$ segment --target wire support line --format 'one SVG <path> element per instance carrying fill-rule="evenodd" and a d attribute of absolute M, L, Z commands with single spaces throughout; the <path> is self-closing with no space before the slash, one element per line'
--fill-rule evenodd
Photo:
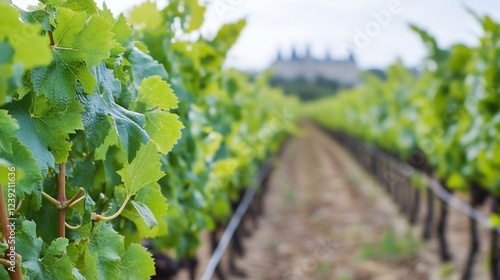
<path fill-rule="evenodd" d="M 475 220 L 484 227 L 493 230 L 500 234 L 500 227 L 494 227 L 489 219 L 485 214 L 458 198 L 447 190 L 438 182 L 433 178 L 430 177 L 426 174 L 417 170 L 412 166 L 387 154 L 383 151 L 375 147 L 365 145 L 362 147 L 350 144 L 348 145 L 361 152 L 369 154 L 378 161 L 385 163 L 393 170 L 406 177 L 409 177 L 416 173 L 426 181 L 426 187 L 429 189 L 442 200 L 449 205 L 471 218 Z"/>
<path fill-rule="evenodd" d="M 223 255 L 229 244 L 236 230 L 241 222 L 251 203 L 258 189 L 263 183 L 269 174 L 271 170 L 270 165 L 266 164 L 263 173 L 264 174 L 259 174 L 258 180 L 254 186 L 247 189 L 243 198 L 237 209 L 231 219 L 207 265 L 207 266 L 200 280 L 210 280 L 214 273 L 221 260 Z"/>

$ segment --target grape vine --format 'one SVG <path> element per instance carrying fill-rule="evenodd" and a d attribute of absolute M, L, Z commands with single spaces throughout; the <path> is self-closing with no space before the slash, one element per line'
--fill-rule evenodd
<path fill-rule="evenodd" d="M 488 16 L 481 17 L 471 12 L 485 32 L 474 46 L 459 44 L 443 49 L 429 33 L 415 26 L 410 26 L 421 38 L 428 50 L 425 66 L 421 73 L 416 74 L 409 70 L 399 61 L 388 68 L 386 81 L 371 75 L 366 75 L 364 85 L 345 91 L 327 101 L 318 102 L 309 106 L 306 113 L 326 127 L 347 133 L 381 148 L 407 162 L 426 174 L 439 180 L 442 186 L 449 192 L 459 191 L 468 194 L 471 206 L 478 207 L 488 199 L 491 203 L 490 208 L 491 241 L 489 265 L 493 279 L 500 279 L 499 235 L 495 228 L 500 226 L 500 214 L 498 203 L 500 194 L 499 155 L 498 134 L 500 123 L 498 98 L 500 94 L 500 51 L 498 47 L 500 40 L 500 25 Z M 439 217 L 437 225 L 441 259 L 448 262 L 451 257 L 447 244 L 445 231 L 448 205 L 440 200 Z M 465 267 L 463 279 L 470 279 L 475 257 L 479 247 L 476 219 L 470 217 L 471 242 L 468 261 Z M 429 237 L 433 214 L 433 193 L 428 191 L 428 212 L 425 237 Z"/>
<path fill-rule="evenodd" d="M 205 38 L 200 33 L 205 8 L 196 1 L 171 0 L 164 9 L 158 9 L 155 3 L 147 2 L 131 10 L 128 16 L 121 14 L 116 18 L 107 7 L 99 8 L 93 0 L 41 0 L 38 6 L 23 10 L 4 0 L 0 0 L 0 155 L 0 183 L 3 187 L 0 198 L 0 219 L 3 241 L 0 245 L 0 279 L 143 279 L 149 279 L 156 272 L 151 253 L 141 245 L 148 238 L 157 251 L 166 251 L 179 259 L 195 257 L 202 230 L 213 230 L 216 224 L 226 221 L 231 213 L 231 202 L 242 188 L 249 186 L 261 163 L 278 148 L 286 132 L 293 129 L 293 118 L 285 111 L 296 106 L 296 101 L 283 96 L 280 91 L 268 87 L 266 74 L 254 77 L 223 66 L 228 51 L 236 41 L 246 22 L 240 21 L 223 26 L 214 38 Z M 13 189 L 17 203 L 15 213 L 8 212 L 6 202 Z M 15 247 L 7 238 L 15 234 Z"/>

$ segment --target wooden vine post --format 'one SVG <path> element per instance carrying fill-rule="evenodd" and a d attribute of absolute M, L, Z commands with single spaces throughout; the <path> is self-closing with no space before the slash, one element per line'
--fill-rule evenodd
<path fill-rule="evenodd" d="M 2 242 L 8 245 L 8 246 L 3 256 L 0 261 L 7 271 L 9 275 L 12 280 L 21 280 L 23 279 L 21 271 L 21 258 L 15 251 L 14 247 L 8 243 L 8 238 L 11 236 L 15 236 L 14 230 L 9 224 L 9 218 L 7 210 L 7 207 L 2 185 L 0 185 L 0 219 L 2 234 Z M 15 256 L 15 264 L 14 269 L 10 268 L 13 266 L 9 260 L 9 256 Z"/>
<path fill-rule="evenodd" d="M 490 250 L 490 263 L 491 275 L 493 280 L 500 280 L 500 235 L 497 228 L 494 228 L 490 230 L 491 239 Z M 500 197 L 494 197 L 492 205 L 491 213 L 496 215 L 500 215 Z"/>
<path fill-rule="evenodd" d="M 448 215 L 448 211 L 449 207 L 447 202 L 442 199 L 439 199 L 440 204 L 439 217 L 437 227 L 437 234 L 439 245 L 439 249 L 441 261 L 446 262 L 452 260 L 451 255 L 449 252 L 448 243 L 446 237 L 446 227 Z M 446 191 L 451 192 L 446 186 L 445 182 L 440 182 L 443 187 Z"/>

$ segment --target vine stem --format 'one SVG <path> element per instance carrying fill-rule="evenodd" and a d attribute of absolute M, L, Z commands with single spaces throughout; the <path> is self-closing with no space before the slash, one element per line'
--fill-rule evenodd
<path fill-rule="evenodd" d="M 92 213 L 92 219 L 96 221 L 110 221 L 116 218 L 122 213 L 125 208 L 127 204 L 130 199 L 130 196 L 127 196 L 120 208 L 116 213 L 110 216 L 102 216 L 98 214 L 94 213 Z"/>
<path fill-rule="evenodd" d="M 42 192 L 42 196 L 48 200 L 56 209 L 59 209 L 61 206 L 58 200 L 55 199 L 48 194 L 43 191 Z"/>
<path fill-rule="evenodd" d="M 84 189 L 80 187 L 77 193 L 69 200 L 63 205 L 66 208 L 70 208 L 71 206 L 76 204 L 81 201 L 85 199 L 85 196 L 83 196 L 79 198 L 78 197 L 83 193 Z"/>
<path fill-rule="evenodd" d="M 59 167 L 58 190 L 58 199 L 54 199 L 53 197 L 46 193 L 42 191 L 42 196 L 48 200 L 55 207 L 59 213 L 59 220 L 58 229 L 59 237 L 65 237 L 66 228 L 73 230 L 79 229 L 82 226 L 72 226 L 66 223 L 65 219 L 67 209 L 73 206 L 86 199 L 86 196 L 78 197 L 84 192 L 84 188 L 80 188 L 74 196 L 68 201 L 66 197 L 65 170 L 65 164 L 60 164 Z"/>
<path fill-rule="evenodd" d="M 8 226 L 9 222 L 5 200 L 3 189 L 3 187 L 0 183 L 0 220 L 3 238 L 3 242 L 9 245 L 7 242 L 7 238 L 10 236 L 15 236 L 11 232 L 12 229 Z M 16 266 L 13 272 L 7 268 L 9 275 L 12 280 L 22 280 L 22 276 L 20 266 L 19 268 L 20 263 L 16 261 Z M 15 255 L 17 261 L 17 255 L 15 251 L 12 246 L 8 246 L 4 256 Z M 8 261 L 3 258 L 2 264 Z M 7 263 L 9 266 L 10 268 L 10 263 Z"/>
<path fill-rule="evenodd" d="M 53 47 L 55 46 L 55 42 L 54 40 L 53 33 L 50 31 L 48 31 L 48 35 L 50 42 L 50 46 Z"/>
<path fill-rule="evenodd" d="M 53 47 L 55 46 L 55 41 L 53 36 L 53 32 L 52 31 L 48 31 L 47 33 L 50 41 L 50 46 Z M 45 6 L 45 11 L 49 10 L 48 9 L 48 5 Z"/>
<path fill-rule="evenodd" d="M 86 196 L 83 196 L 75 200 L 71 203 L 68 203 L 67 201 L 67 206 L 65 207 L 70 208 L 82 201 L 84 201 L 86 198 Z"/>
<path fill-rule="evenodd" d="M 8 261 L 6 259 L 0 258 L 0 264 L 2 265 L 7 269 L 10 265 Z"/>
<path fill-rule="evenodd" d="M 65 163 L 63 163 L 59 165 L 58 191 L 58 200 L 60 204 L 61 205 L 65 205 L 66 201 L 66 187 L 65 180 L 66 168 Z M 65 238 L 66 228 L 65 222 L 66 212 L 66 208 L 62 206 L 59 210 L 59 220 L 58 231 L 59 237 L 61 237 Z"/>
<path fill-rule="evenodd" d="M 65 226 L 69 229 L 73 230 L 77 230 L 81 228 L 81 225 L 74 226 L 70 225 L 67 223 L 65 223 Z"/>

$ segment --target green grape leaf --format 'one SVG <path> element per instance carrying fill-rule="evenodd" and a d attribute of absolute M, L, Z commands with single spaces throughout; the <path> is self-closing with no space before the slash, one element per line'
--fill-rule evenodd
<path fill-rule="evenodd" d="M 189 5 L 190 17 L 189 26 L 186 31 L 189 32 L 199 29 L 203 23 L 204 20 L 204 16 L 206 8 L 200 5 L 199 6 L 198 0 L 190 0 L 188 1 Z"/>
<path fill-rule="evenodd" d="M 97 89 L 96 87 L 97 92 L 90 96 L 80 93 L 77 96 L 85 109 L 85 111 L 82 115 L 85 129 L 86 139 L 89 150 L 93 150 L 103 143 L 111 129 L 116 130 L 112 132 L 117 134 L 120 141 L 120 145 L 126 152 L 130 161 L 135 155 L 141 144 L 147 142 L 149 138 L 146 131 L 143 128 L 146 122 L 144 115 L 128 110 L 115 103 L 113 96 L 121 93 L 121 84 L 119 80 L 114 78 L 113 71 L 106 68 L 104 64 L 99 65 L 101 66 L 95 68 L 95 75 L 99 82 Z M 111 124 L 109 118 L 113 119 Z"/>
<path fill-rule="evenodd" d="M 209 135 L 202 140 L 195 139 L 200 147 L 200 151 L 203 155 L 196 164 L 194 168 L 197 173 L 202 172 L 205 167 L 205 161 L 212 161 L 216 153 L 220 148 L 223 142 L 224 137 L 220 132 L 213 131 L 208 134 Z"/>
<path fill-rule="evenodd" d="M 87 68 L 79 68 L 70 65 L 61 60 L 59 56 L 56 56 L 53 62 L 46 67 L 41 67 L 33 69 L 32 73 L 33 89 L 39 95 L 45 94 L 49 98 L 50 102 L 56 106 L 60 110 L 66 109 L 73 98 L 76 90 L 76 79 L 78 79 L 87 86 L 87 89 L 92 89 L 95 85 L 95 79 Z"/>
<path fill-rule="evenodd" d="M 121 256 L 125 250 L 124 245 L 124 237 L 118 234 L 112 227 L 110 223 L 103 222 L 97 224 L 91 237 L 90 238 L 88 246 L 88 250 L 91 255 L 97 255 L 97 265 L 98 279 L 119 279 Z"/>
<path fill-rule="evenodd" d="M 25 22 L 32 24 L 37 24 L 41 26 L 45 31 L 53 31 L 54 29 L 50 22 L 51 17 L 51 13 L 48 12 L 44 10 L 41 10 L 27 11 L 20 9 L 20 13 L 21 19 Z"/>
<path fill-rule="evenodd" d="M 54 156 L 56 163 L 62 163 L 67 161 L 69 151 L 71 150 L 71 144 L 68 142 L 69 138 L 69 134 L 74 134 L 78 130 L 84 129 L 83 128 L 82 118 L 80 114 L 84 111 L 82 105 L 76 100 L 71 101 L 67 110 L 63 112 L 56 112 L 44 95 L 36 98 L 32 104 L 30 112 L 36 131 L 38 137 L 44 141 Z"/>
<path fill-rule="evenodd" d="M 149 212 L 154 216 L 148 219 L 156 221 L 157 225 L 153 225 L 153 223 L 148 224 L 140 213 L 138 207 L 127 207 L 121 215 L 134 222 L 137 228 L 140 238 L 151 238 L 167 235 L 167 225 L 164 217 L 167 213 L 168 207 L 165 197 L 162 195 L 160 185 L 155 183 L 156 184 L 151 184 L 141 189 L 137 194 L 133 202 L 147 207 Z"/>
<path fill-rule="evenodd" d="M 166 200 L 161 191 L 161 188 L 159 184 L 155 183 L 148 186 L 140 190 L 135 197 L 134 201 L 143 203 L 149 207 L 159 224 L 158 226 L 154 228 L 146 234 L 143 235 L 146 237 L 151 237 L 162 236 L 167 234 L 167 226 L 163 216 L 167 215 L 168 207 Z M 139 227 L 139 231 L 141 232 L 142 227 Z"/>
<path fill-rule="evenodd" d="M 155 183 L 165 175 L 161 170 L 160 172 L 161 165 L 160 160 L 161 156 L 157 151 L 155 144 L 150 141 L 146 145 L 142 145 L 137 154 L 130 164 L 126 162 L 122 170 L 118 171 L 118 173 L 122 178 L 129 196 L 136 194 L 140 189 L 150 184 Z M 143 171 L 147 169 L 147 173 Z"/>
<path fill-rule="evenodd" d="M 157 110 L 150 112 L 146 113 L 146 124 L 145 128 L 152 140 L 157 146 L 159 152 L 166 154 L 171 151 L 178 140 L 182 136 L 181 130 L 185 127 L 179 120 L 179 116 L 171 113 Z"/>
<path fill-rule="evenodd" d="M 185 64 L 189 65 L 189 67 L 183 66 L 183 70 L 182 75 L 187 76 L 183 79 L 186 79 L 199 69 L 205 69 L 205 71 L 218 71 L 222 65 L 224 57 L 219 54 L 217 50 L 214 46 L 209 44 L 204 41 L 193 42 L 179 41 L 173 43 L 171 48 L 174 53 L 181 54 L 186 60 Z M 199 91 L 199 89 L 195 83 L 186 83 L 189 89 Z M 192 51 L 188 51 L 189 48 Z"/>
<path fill-rule="evenodd" d="M 18 124 L 15 119 L 8 115 L 8 112 L 5 110 L 0 110 L 0 152 L 12 153 L 12 145 L 13 139 L 16 135 L 19 128 Z"/>
<path fill-rule="evenodd" d="M 90 253 L 88 246 L 88 241 L 83 241 L 79 243 L 73 243 L 68 246 L 67 250 L 68 254 L 73 262 L 75 267 L 81 275 L 85 277 L 84 279 L 98 279 L 98 272 L 97 267 L 98 253 Z"/>
<path fill-rule="evenodd" d="M 100 146 L 96 148 L 94 155 L 94 160 L 98 161 L 99 160 L 104 160 L 109 149 L 112 146 L 119 144 L 118 136 L 116 130 L 112 129 L 111 129 L 106 137 L 104 141 Z"/>
<path fill-rule="evenodd" d="M 83 90 L 78 90 L 77 97 L 86 111 L 82 114 L 82 119 L 83 123 L 87 150 L 90 151 L 94 150 L 102 144 L 103 144 L 108 134 L 112 134 L 113 118 L 107 115 L 108 113 L 105 107 L 105 102 L 102 96 L 95 94 L 92 96 L 87 96 Z M 116 144 L 116 142 L 110 144 Z"/>
<path fill-rule="evenodd" d="M 0 267 L 0 279 L 10 279 L 10 276 L 5 268 L 3 267 L 4 266 Z"/>
<path fill-rule="evenodd" d="M 35 25 L 23 23 L 19 19 L 20 15 L 18 10 L 9 4 L 0 3 L 0 38 L 0 106 L 12 98 L 6 98 L 10 95 L 15 92 L 16 88 L 20 86 L 24 70 L 37 66 L 43 66 L 49 64 L 52 59 L 52 55 L 49 47 L 47 43 L 48 39 L 40 34 L 40 27 Z"/>
<path fill-rule="evenodd" d="M 91 255 L 97 255 L 97 265 L 98 279 L 148 279 L 155 273 L 154 262 L 149 252 L 139 244 L 130 244 L 125 250 L 124 237 L 116 232 L 109 223 L 98 223 L 95 228 L 94 232 L 90 239 L 88 246 L 88 250 Z"/>
<path fill-rule="evenodd" d="M 136 102 L 141 105 L 137 105 L 135 109 L 141 108 L 140 112 L 144 110 L 151 110 L 157 108 L 165 110 L 169 110 L 178 107 L 178 100 L 167 82 L 163 81 L 160 76 L 152 76 L 147 78 L 143 79 L 138 89 L 138 96 Z"/>
<path fill-rule="evenodd" d="M 441 62 L 445 60 L 447 56 L 447 52 L 444 50 L 439 48 L 438 43 L 437 45 L 437 40 L 433 37 L 426 31 L 414 25 L 410 25 L 410 28 L 420 36 L 423 42 L 424 42 L 429 53 L 429 57 L 433 59 L 437 62 Z"/>
<path fill-rule="evenodd" d="M 239 35 L 245 26 L 247 22 L 244 20 L 240 20 L 234 23 L 225 24 L 219 31 L 214 39 L 209 43 L 221 53 L 225 55 L 238 39 Z"/>
<path fill-rule="evenodd" d="M 112 24 L 101 17 L 97 16 L 92 16 L 88 17 L 86 13 L 79 13 L 63 8 L 58 9 L 57 26 L 54 32 L 55 48 L 56 53 L 65 63 L 69 64 L 85 62 L 87 67 L 98 66 L 104 58 L 109 57 L 109 51 L 111 47 L 111 42 L 114 36 L 112 32 Z M 79 3 L 82 1 L 76 1 Z"/>
<path fill-rule="evenodd" d="M 23 260 L 23 265 L 30 262 L 28 261 L 33 261 L 33 267 L 37 267 L 39 255 L 43 247 L 43 240 L 36 235 L 36 226 L 35 222 L 29 221 L 24 221 L 22 224 L 21 230 L 16 233 L 17 240 L 16 241 L 16 252 L 22 256 Z"/>
<path fill-rule="evenodd" d="M 66 0 L 62 7 L 68 8 L 74 11 L 81 12 L 85 12 L 88 14 L 94 14 L 98 12 L 98 8 L 95 1 L 93 0 Z"/>
<path fill-rule="evenodd" d="M 33 193 L 38 196 L 39 206 L 41 202 L 42 176 L 42 171 L 38 163 L 33 157 L 33 155 L 30 150 L 17 139 L 13 139 L 12 145 L 13 153 L 4 153 L 0 152 L 0 157 L 10 162 L 10 166 L 16 167 L 16 193 L 19 199 L 24 199 L 24 194 L 31 194 Z M 50 152 L 49 155 L 51 157 Z"/>
<path fill-rule="evenodd" d="M 59 238 L 51 242 L 49 246 L 45 247 L 41 238 L 36 237 L 36 224 L 31 221 L 24 221 L 20 231 L 16 233 L 16 252 L 22 256 L 22 265 L 26 272 L 26 275 L 32 279 L 57 279 L 62 275 L 72 275 L 72 264 L 70 259 L 66 252 L 66 248 L 68 245 L 68 240 L 64 238 Z"/>
<path fill-rule="evenodd" d="M 7 100 L 7 94 L 9 91 L 9 81 L 12 77 L 13 73 L 12 66 L 12 59 L 14 51 L 10 45 L 6 42 L 0 42 L 0 105 L 4 104 Z M 16 78 L 18 77 L 13 77 Z"/>
<path fill-rule="evenodd" d="M 113 26 L 112 32 L 114 33 L 114 37 L 115 43 L 111 51 L 112 56 L 117 56 L 123 52 L 127 51 L 125 50 L 127 49 L 123 46 L 126 46 L 132 35 L 132 29 L 128 24 L 124 15 L 120 14 L 118 18 L 115 22 Z"/>
<path fill-rule="evenodd" d="M 54 225 L 54 221 L 57 221 L 59 213 L 47 199 L 42 199 L 39 210 L 29 215 L 29 219 L 35 221 L 38 229 L 44 229 L 38 231 L 37 236 L 41 238 L 45 243 L 48 243 L 55 239 L 59 237 L 57 225 L 55 228 Z M 44 184 L 43 187 L 44 191 L 52 194 L 54 190 L 55 181 L 53 180 L 47 180 L 49 184 Z"/>
<path fill-rule="evenodd" d="M 0 12 L 2 15 L 0 18 L 0 42 L 7 39 L 10 45 L 13 47 L 14 51 L 13 63 L 22 63 L 26 69 L 36 66 L 41 66 L 50 63 L 52 56 L 48 44 L 48 40 L 46 37 L 39 35 L 40 31 L 40 27 L 35 25 L 27 24 L 19 21 L 20 15 L 19 11 L 11 5 L 0 3 Z"/>
<path fill-rule="evenodd" d="M 157 75 L 166 80 L 168 79 L 168 75 L 163 65 L 160 64 L 150 56 L 146 54 L 137 48 L 135 46 L 128 57 L 128 61 L 129 61 L 132 67 L 132 71 L 134 80 L 134 85 L 139 88 L 143 79 L 152 76 Z"/>
<path fill-rule="evenodd" d="M 158 28 L 162 25 L 163 21 L 160 11 L 158 11 L 157 6 L 155 2 L 148 2 L 143 3 L 140 5 L 133 8 L 130 13 L 128 17 L 130 23 L 134 24 L 136 28 L 140 29 L 145 27 L 154 29 Z"/>
<path fill-rule="evenodd" d="M 169 84 L 164 81 L 158 76 L 153 76 L 143 80 L 138 90 L 138 96 L 136 101 L 133 106 L 136 111 L 145 113 L 146 117 L 146 124 L 145 128 L 148 134 L 155 143 L 158 149 L 162 154 L 166 154 L 171 151 L 173 147 L 181 136 L 181 131 L 184 127 L 177 115 L 163 111 L 178 107 L 178 100 L 171 89 Z"/>
<path fill-rule="evenodd" d="M 50 151 L 53 155 L 56 163 L 66 162 L 71 146 L 69 139 L 69 134 L 73 134 L 78 130 L 83 129 L 82 118 L 80 114 L 84 109 L 76 99 L 71 101 L 67 110 L 63 111 L 59 111 L 52 107 L 48 99 L 44 96 L 36 96 L 28 95 L 20 102 L 14 102 L 11 107 L 10 112 L 17 121 L 23 124 L 19 132 L 19 137 L 26 145 L 32 149 L 35 147 L 41 150 L 39 156 L 36 152 L 34 157 L 40 156 L 40 159 L 47 160 L 46 153 L 43 149 Z M 34 142 L 39 142 L 34 147 L 30 144 Z"/>
<path fill-rule="evenodd" d="M 155 269 L 154 261 L 151 254 L 145 248 L 138 244 L 131 243 L 125 252 L 122 257 L 122 261 L 120 265 L 121 269 L 119 279 L 129 280 L 144 279 L 149 279 L 156 274 Z"/>
<path fill-rule="evenodd" d="M 96 15 L 88 17 L 85 12 L 77 12 L 64 8 L 58 9 L 57 25 L 53 34 L 55 46 L 54 47 L 54 61 L 48 66 L 34 69 L 32 77 L 34 90 L 38 94 L 42 94 L 46 95 L 56 108 L 63 109 L 67 108 L 75 95 L 76 89 L 76 79 L 80 82 L 83 88 L 87 93 L 91 94 L 96 86 L 96 79 L 90 71 L 91 67 L 99 65 L 102 60 L 109 57 L 113 42 L 112 24 L 103 18 Z"/>
<path fill-rule="evenodd" d="M 40 0 L 40 2 L 45 4 L 52 5 L 57 7 L 60 6 L 66 2 L 66 0 Z"/>
<path fill-rule="evenodd" d="M 132 204 L 137 211 L 140 216 L 145 223 L 148 228 L 151 229 L 159 224 L 155 217 L 151 210 L 148 207 L 148 206 L 141 202 L 136 201 L 132 201 Z"/>
<path fill-rule="evenodd" d="M 115 35 L 115 40 L 119 43 L 123 45 L 126 43 L 132 34 L 133 30 L 131 26 L 129 26 L 125 17 L 123 14 L 120 14 L 114 25 L 112 30 Z"/>

